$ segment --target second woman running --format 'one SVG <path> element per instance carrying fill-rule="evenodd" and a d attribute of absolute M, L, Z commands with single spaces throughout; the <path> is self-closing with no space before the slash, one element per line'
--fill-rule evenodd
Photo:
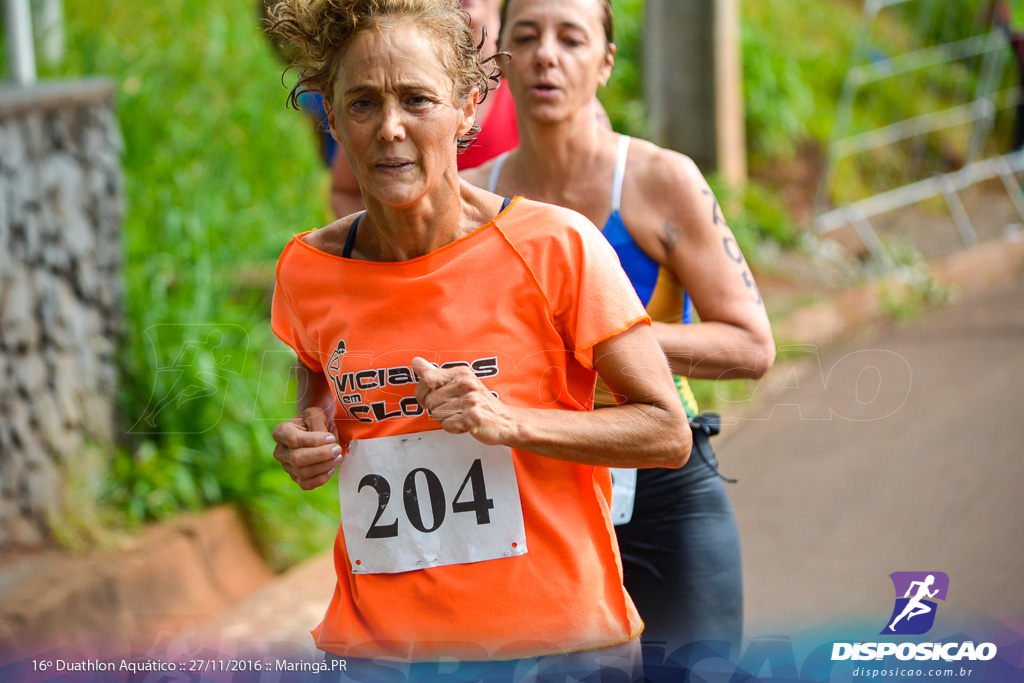
<path fill-rule="evenodd" d="M 503 71 L 516 104 L 521 147 L 463 175 L 470 181 L 500 194 L 517 194 L 577 210 L 603 229 L 654 322 L 653 329 L 676 377 L 680 398 L 692 419 L 698 410 L 684 377 L 723 379 L 762 376 L 773 363 L 775 350 L 768 318 L 749 268 L 711 190 L 695 164 L 686 156 L 617 134 L 598 125 L 589 107 L 599 85 L 607 81 L 614 63 L 612 13 L 609 0 L 508 0 L 503 7 L 500 47 L 513 55 Z M 637 471 L 631 520 L 617 528 L 626 586 L 646 623 L 645 640 L 678 644 L 702 640 L 723 640 L 738 644 L 742 634 L 742 575 L 737 525 L 705 432 L 694 429 L 694 455 L 683 469 L 644 469 Z M 702 322 L 689 325 L 691 300 Z M 614 406 L 615 398 L 606 392 L 603 403 Z"/>

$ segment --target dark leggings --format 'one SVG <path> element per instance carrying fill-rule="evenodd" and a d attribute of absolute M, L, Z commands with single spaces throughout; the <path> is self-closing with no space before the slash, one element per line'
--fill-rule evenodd
<path fill-rule="evenodd" d="M 624 572 L 624 583 L 646 625 L 642 638 L 645 644 L 645 659 L 649 643 L 667 643 L 669 653 L 681 645 L 698 641 L 725 641 L 738 647 L 742 636 L 742 574 L 738 529 L 708 438 L 702 431 L 692 430 L 694 443 L 690 458 L 684 467 L 674 470 L 660 468 L 639 470 L 633 516 L 629 523 L 616 527 Z"/>

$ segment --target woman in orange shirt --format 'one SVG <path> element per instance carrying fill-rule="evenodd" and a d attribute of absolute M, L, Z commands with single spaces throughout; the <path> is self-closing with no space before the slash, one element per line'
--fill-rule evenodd
<path fill-rule="evenodd" d="M 573 211 L 516 198 L 504 199 L 459 180 L 456 161 L 461 139 L 472 134 L 478 99 L 486 94 L 486 74 L 456 0 L 289 0 L 274 7 L 275 29 L 302 53 L 298 86 L 321 92 L 330 105 L 329 122 L 359 181 L 368 210 L 292 238 L 279 259 L 271 328 L 298 354 L 299 415 L 274 429 L 275 457 L 304 490 L 324 485 L 338 469 L 342 521 L 335 542 L 336 591 L 315 636 L 318 647 L 339 658 L 410 662 L 507 660 L 519 673 L 566 665 L 575 676 L 621 658 L 629 675 L 635 673 L 642 622 L 624 589 L 609 508 L 611 467 L 680 467 L 689 455 L 690 434 L 665 361 L 641 305 L 610 248 L 593 225 Z M 592 412 L 596 375 L 623 399 L 618 407 Z"/>

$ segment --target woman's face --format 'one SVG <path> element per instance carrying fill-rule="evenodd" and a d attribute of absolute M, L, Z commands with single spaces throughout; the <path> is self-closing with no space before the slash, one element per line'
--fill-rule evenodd
<path fill-rule="evenodd" d="M 544 121 L 557 121 L 572 117 L 585 108 L 588 113 L 598 85 L 607 79 L 611 72 L 615 46 L 607 44 L 602 22 L 603 10 L 598 0 L 509 0 L 500 47 L 512 53 L 512 59 L 503 69 L 520 115 Z"/>
<path fill-rule="evenodd" d="M 335 136 L 341 144 L 363 191 L 387 206 L 402 208 L 412 205 L 436 187 L 448 168 L 455 172 L 457 138 L 469 131 L 475 111 L 475 99 L 471 96 L 461 109 L 453 104 L 453 82 L 438 57 L 433 38 L 410 23 L 403 22 L 381 30 L 365 30 L 355 36 L 341 60 L 329 121 Z"/>

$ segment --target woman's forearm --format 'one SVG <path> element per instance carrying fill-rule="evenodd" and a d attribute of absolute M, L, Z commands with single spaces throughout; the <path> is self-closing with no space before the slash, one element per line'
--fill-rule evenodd
<path fill-rule="evenodd" d="M 725 323 L 711 321 L 692 324 L 652 323 L 652 328 L 674 374 L 701 379 L 718 379 L 761 378 L 772 365 L 775 357 L 775 346 L 770 332 L 760 333 Z"/>
<path fill-rule="evenodd" d="M 594 346 L 593 356 L 595 368 L 611 390 L 621 398 L 618 406 L 592 411 L 514 407 L 502 402 L 467 367 L 435 368 L 421 358 L 413 358 L 413 368 L 421 379 L 416 391 L 417 401 L 450 433 L 470 433 L 482 443 L 505 446 L 565 461 L 600 466 L 629 467 L 680 467 L 686 462 L 691 446 L 691 436 L 686 415 L 676 393 L 663 356 L 650 329 L 645 324 L 636 326 Z"/>
<path fill-rule="evenodd" d="M 679 467 L 685 464 L 690 452 L 691 436 L 686 417 L 681 408 L 641 404 L 627 404 L 593 411 L 579 412 L 544 409 L 523 409 L 514 411 L 516 424 L 506 445 L 535 454 L 577 463 L 613 467 Z"/>
<path fill-rule="evenodd" d="M 295 372 L 297 383 L 297 415 L 302 416 L 307 410 L 314 409 L 322 411 L 327 417 L 329 422 L 333 422 L 335 411 L 335 403 L 327 378 L 321 373 L 316 373 L 297 360 L 295 367 Z"/>

